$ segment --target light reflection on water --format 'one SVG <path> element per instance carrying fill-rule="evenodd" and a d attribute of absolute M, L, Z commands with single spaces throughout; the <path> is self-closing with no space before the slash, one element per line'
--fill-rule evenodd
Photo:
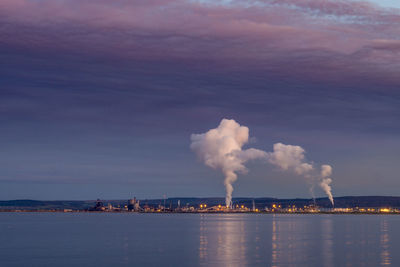
<path fill-rule="evenodd" d="M 400 222 L 400 217 L 392 216 L 327 215 L 202 215 L 200 225 L 200 248 L 199 259 L 200 265 L 227 266 L 321 266 L 331 267 L 336 266 L 380 266 L 393 264 L 390 252 L 394 250 L 393 246 L 400 250 L 398 242 L 391 244 L 389 238 L 390 234 L 399 237 L 399 233 L 394 222 Z M 208 241 L 204 247 L 204 239 Z"/>
<path fill-rule="evenodd" d="M 400 266 L 400 216 L 388 215 L 320 215 L 214 214 L 62 214 L 40 213 L 12 214 L 0 213 L 0 266 L 154 266 L 319 266 Z"/>
<path fill-rule="evenodd" d="M 332 215 L 328 215 L 323 217 L 321 224 L 322 240 L 323 240 L 322 249 L 323 266 L 329 267 L 333 267 L 334 266 L 333 259 L 333 234 L 332 219 Z"/>
<path fill-rule="evenodd" d="M 380 239 L 381 243 L 381 265 L 390 265 L 391 263 L 390 259 L 389 244 L 388 221 L 387 223 L 387 221 L 385 217 L 382 221 L 381 219 L 381 235 Z"/>
<path fill-rule="evenodd" d="M 214 220 L 207 215 L 200 215 L 199 259 L 201 264 L 207 265 L 208 263 L 213 262 L 221 266 L 240 266 L 247 265 L 246 258 L 247 247 L 246 246 L 246 228 L 245 230 L 246 223 L 242 220 L 237 220 L 233 217 Z"/>

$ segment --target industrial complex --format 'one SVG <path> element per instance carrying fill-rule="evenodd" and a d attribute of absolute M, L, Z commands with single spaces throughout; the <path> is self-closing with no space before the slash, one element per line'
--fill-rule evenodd
<path fill-rule="evenodd" d="M 309 213 L 313 214 L 318 213 L 336 213 L 340 214 L 347 213 L 394 214 L 400 214 L 400 208 L 382 207 L 367 208 L 363 207 L 345 208 L 329 208 L 319 207 L 315 204 L 303 206 L 289 205 L 282 206 L 281 204 L 273 203 L 261 209 L 262 208 L 257 208 L 253 199 L 251 207 L 242 203 L 236 203 L 228 207 L 222 204 L 214 205 L 211 206 L 205 203 L 194 205 L 181 205 L 180 199 L 175 206 L 171 202 L 167 205 L 165 200 L 157 205 L 153 205 L 145 204 L 141 206 L 140 201 L 134 198 L 127 201 L 126 205 L 122 205 L 114 206 L 109 203 L 106 206 L 101 200 L 97 200 L 95 206 L 84 211 L 93 212 L 93 211 L 102 212 L 130 212 L 153 213 L 285 213 L 304 214 Z"/>
<path fill-rule="evenodd" d="M 339 197 L 335 198 L 335 206 L 333 207 L 327 198 L 309 199 L 244 198 L 234 198 L 229 206 L 226 206 L 223 198 L 182 198 L 138 199 L 134 197 L 127 200 L 91 200 L 83 201 L 73 200 L 55 201 L 33 200 L 16 200 L 0 201 L 0 212 L 101 212 L 108 213 L 112 212 L 117 213 L 257 213 L 272 214 L 276 213 L 291 214 L 342 214 L 346 213 L 361 214 L 400 214 L 400 197 L 374 196 L 352 196 L 348 197 Z"/>

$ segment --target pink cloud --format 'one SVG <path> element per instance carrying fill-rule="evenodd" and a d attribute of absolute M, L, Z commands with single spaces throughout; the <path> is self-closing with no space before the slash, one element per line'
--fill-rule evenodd
<path fill-rule="evenodd" d="M 311 1 L 293 0 L 235 1 L 228 5 L 178 0 L 161 1 L 157 0 L 147 1 L 131 0 L 101 1 L 87 0 L 63 1 L 41 0 L 36 1 L 20 0 L 8 0 L 0 2 L 0 44 L 29 49 L 57 51 L 61 53 L 105 54 L 121 58 L 161 60 L 211 60 L 221 66 L 230 66 L 234 63 L 247 70 L 271 71 L 294 76 L 331 80 L 344 79 L 361 79 L 365 76 L 381 82 L 400 83 L 400 78 L 396 78 L 400 60 L 398 35 L 400 36 L 400 15 L 398 10 L 388 10 L 366 2 L 318 0 Z"/>

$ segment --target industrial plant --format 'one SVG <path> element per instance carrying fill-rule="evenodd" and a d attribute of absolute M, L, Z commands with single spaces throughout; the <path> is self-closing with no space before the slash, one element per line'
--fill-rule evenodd
<path fill-rule="evenodd" d="M 278 203 L 272 203 L 261 208 L 253 200 L 251 205 L 238 202 L 234 203 L 228 206 L 222 204 L 214 205 L 203 203 L 192 205 L 188 203 L 185 205 L 181 205 L 180 199 L 176 202 L 163 200 L 158 205 L 152 204 L 148 204 L 140 205 L 140 201 L 135 198 L 128 200 L 126 204 L 114 206 L 110 203 L 104 205 L 102 201 L 98 199 L 96 202 L 95 206 L 85 210 L 78 210 L 76 211 L 99 212 L 126 212 L 149 213 L 264 213 L 299 214 L 343 214 L 347 213 L 360 214 L 400 214 L 400 209 L 391 207 L 361 207 L 333 208 L 320 207 L 315 204 L 299 206 L 288 204 L 283 205 Z"/>
<path fill-rule="evenodd" d="M 140 200 L 135 197 L 125 200 L 107 200 L 67 201 L 10 200 L 8 201 L 0 201 L 0 212 L 103 212 L 126 213 L 253 213 L 274 214 L 278 213 L 287 214 L 394 214 L 400 214 L 400 197 L 374 196 L 352 196 L 347 197 L 336 197 L 335 206 L 332 206 L 328 198 L 306 199 L 248 198 L 233 198 L 229 206 L 225 205 L 225 198 L 178 198 L 142 199 Z"/>

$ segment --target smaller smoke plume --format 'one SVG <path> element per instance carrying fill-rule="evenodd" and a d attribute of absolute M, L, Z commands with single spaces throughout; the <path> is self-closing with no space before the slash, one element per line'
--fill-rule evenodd
<path fill-rule="evenodd" d="M 306 177 L 311 184 L 310 188 L 310 192 L 314 199 L 314 188 L 316 177 L 314 170 L 313 164 L 306 162 L 305 157 L 305 151 L 302 147 L 298 146 L 291 145 L 287 145 L 280 143 L 276 143 L 273 147 L 273 152 L 268 153 L 268 161 L 272 164 L 276 166 L 285 171 L 291 171 L 297 174 Z M 328 177 L 332 174 L 332 167 L 329 165 L 321 165 L 321 178 L 318 178 L 320 187 L 324 190 L 333 206 L 334 202 L 330 186 L 332 179 Z"/>
<path fill-rule="evenodd" d="M 332 167 L 329 165 L 322 165 L 321 168 L 321 175 L 322 179 L 319 184 L 320 186 L 325 192 L 328 196 L 331 203 L 332 203 L 333 206 L 334 204 L 333 196 L 331 191 L 332 189 L 330 185 L 332 181 L 332 179 L 328 177 L 332 174 Z"/>

